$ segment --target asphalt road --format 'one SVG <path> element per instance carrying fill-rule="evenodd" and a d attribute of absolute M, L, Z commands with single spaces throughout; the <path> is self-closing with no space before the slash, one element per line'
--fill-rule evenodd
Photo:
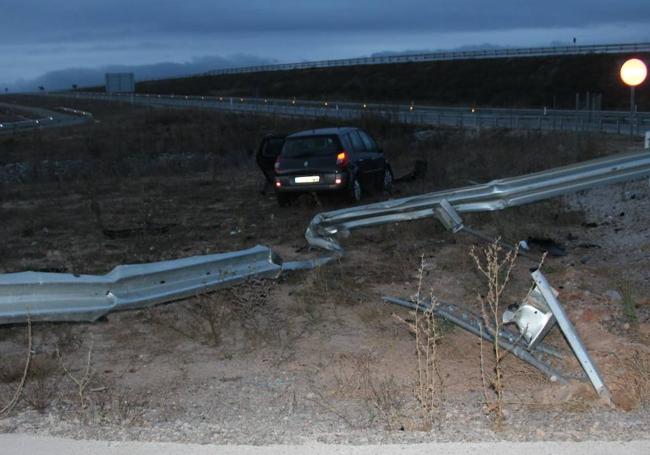
<path fill-rule="evenodd" d="M 143 455 L 182 455 L 186 454 L 199 455 L 205 454 L 234 455 L 289 455 L 293 454 L 328 455 L 332 454 L 341 455 L 480 455 L 556 455 L 560 454 L 581 455 L 648 455 L 650 451 L 650 440 L 618 442 L 610 441 L 564 442 L 521 442 L 435 443 L 404 445 L 342 445 L 310 444 L 295 446 L 239 446 L 233 445 L 225 446 L 151 442 L 119 442 L 79 440 L 18 434 L 1 434 L 0 439 L 0 452 L 4 455 L 102 455 L 106 454 Z"/>
<path fill-rule="evenodd" d="M 0 134 L 4 134 L 35 129 L 57 127 L 71 126 L 83 124 L 92 121 L 92 116 L 79 114 L 67 113 L 40 108 L 0 102 L 0 108 L 4 108 L 10 110 L 15 110 L 23 112 L 29 112 L 33 118 L 14 122 L 0 122 Z"/>

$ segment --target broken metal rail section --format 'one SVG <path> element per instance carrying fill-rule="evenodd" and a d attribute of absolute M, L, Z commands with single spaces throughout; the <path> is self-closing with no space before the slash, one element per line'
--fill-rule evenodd
<path fill-rule="evenodd" d="M 345 252 L 337 240 L 336 235 L 348 236 L 351 230 L 390 223 L 408 221 L 435 216 L 451 230 L 457 232 L 463 228 L 462 221 L 457 213 L 470 212 L 494 211 L 535 202 L 604 185 L 639 179 L 650 175 L 650 153 L 646 151 L 619 154 L 527 175 L 496 180 L 488 183 L 391 200 L 318 214 L 312 220 L 304 235 L 311 246 L 341 255 Z"/>
<path fill-rule="evenodd" d="M 567 341 L 584 371 L 588 377 L 597 393 L 602 397 L 611 399 L 611 395 L 596 365 L 591 358 L 586 348 L 582 342 L 573 325 L 555 295 L 545 276 L 539 270 L 535 270 L 531 274 L 536 286 L 542 294 L 546 304 L 550 309 Z"/>
<path fill-rule="evenodd" d="M 546 316 L 543 308 L 533 308 L 535 314 L 527 318 L 524 325 L 518 324 L 521 336 L 501 327 L 497 335 L 494 328 L 487 325 L 482 316 L 475 314 L 470 309 L 464 309 L 455 305 L 441 302 L 433 302 L 429 299 L 421 303 L 392 297 L 384 297 L 384 301 L 406 307 L 418 311 L 428 311 L 492 343 L 496 338 L 499 346 L 543 372 L 551 379 L 565 383 L 569 376 L 562 374 L 560 370 L 549 363 L 550 357 L 561 358 L 555 349 L 544 344 L 542 340 L 556 321 L 565 338 L 595 390 L 600 396 L 611 400 L 611 396 L 598 369 L 558 300 L 555 292 L 539 269 L 531 271 L 531 276 L 543 301 L 543 306 L 551 311 Z M 528 325 L 535 323 L 535 318 L 541 318 L 545 323 L 536 327 L 535 333 L 528 333 Z M 521 303 L 527 307 L 529 299 Z M 507 321 L 504 316 L 504 323 L 516 321 Z"/>
<path fill-rule="evenodd" d="M 425 312 L 430 311 L 434 314 L 490 342 L 494 342 L 494 334 L 486 328 L 481 317 L 462 307 L 449 303 L 437 302 L 432 305 L 430 300 L 418 303 L 412 301 L 389 296 L 384 296 L 384 301 L 417 311 Z M 567 378 L 549 362 L 549 357 L 559 357 L 558 353 L 552 348 L 543 344 L 538 346 L 533 350 L 529 351 L 518 344 L 518 336 L 506 330 L 502 330 L 499 334 L 498 339 L 499 346 L 541 371 L 552 381 L 556 381 L 563 384 L 567 384 Z"/>
<path fill-rule="evenodd" d="M 137 265 L 119 265 L 106 275 L 78 275 L 58 273 L 25 272 L 0 275 L 0 324 L 34 321 L 93 321 L 112 311 L 142 308 L 187 297 L 219 287 L 234 284 L 251 277 L 274 278 L 280 274 L 283 267 L 281 261 L 268 247 L 257 246 L 245 250 Z"/>
<path fill-rule="evenodd" d="M 359 228 L 435 216 L 454 232 L 464 228 L 458 212 L 489 211 L 533 202 L 601 185 L 636 179 L 650 175 L 650 152 L 617 155 L 519 177 L 497 180 L 486 184 L 398 199 L 319 214 L 314 217 L 304 235 L 310 245 L 331 253 L 312 260 L 284 263 L 267 247 L 259 246 L 245 250 L 148 264 L 119 266 L 107 275 L 100 276 L 31 272 L 0 274 L 0 324 L 32 321 L 92 321 L 111 311 L 140 308 L 159 303 L 171 301 L 254 277 L 277 277 L 282 270 L 308 269 L 322 265 L 342 255 L 344 251 L 335 237 Z"/>

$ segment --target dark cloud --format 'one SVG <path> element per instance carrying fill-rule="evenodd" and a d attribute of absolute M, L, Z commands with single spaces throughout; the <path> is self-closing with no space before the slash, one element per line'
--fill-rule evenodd
<path fill-rule="evenodd" d="M 196 56 L 244 54 L 260 56 L 260 60 L 276 59 L 286 61 L 355 57 L 380 52 L 402 52 L 406 49 L 446 49 L 485 43 L 489 46 L 521 46 L 544 45 L 554 41 L 568 41 L 576 35 L 580 43 L 650 41 L 650 0 L 601 0 L 525 2 L 517 0 L 302 0 L 112 0 L 21 0 L 0 4 L 0 80 L 11 81 L 21 78 L 33 79 L 44 73 L 63 68 L 80 68 L 77 79 L 110 66 L 120 64 L 158 69 L 154 77 L 163 77 L 168 69 L 175 74 L 178 68 L 175 64 L 155 64 L 159 62 L 191 62 L 180 65 L 190 72 L 201 59 Z M 214 69 L 227 64 L 241 65 L 240 58 L 214 61 Z"/>
<path fill-rule="evenodd" d="M 482 0 L 402 0 L 398 2 L 381 0 L 241 0 L 198 0 L 179 2 L 175 0 L 112 0 L 108 2 L 81 0 L 24 0 L 20 2 L 6 2 L 2 10 L 0 37 L 6 42 L 23 43 L 27 41 L 44 39 L 62 41 L 104 39 L 109 36 L 142 35 L 163 33 L 188 35 L 230 33 L 258 33 L 284 31 L 408 31 L 421 30 L 443 32 L 498 30 L 517 28 L 583 27 L 606 24 L 647 22 L 650 17 L 650 3 L 646 0 L 624 0 L 616 2 L 609 0 L 523 2 L 519 0 L 501 0 L 493 2 Z"/>

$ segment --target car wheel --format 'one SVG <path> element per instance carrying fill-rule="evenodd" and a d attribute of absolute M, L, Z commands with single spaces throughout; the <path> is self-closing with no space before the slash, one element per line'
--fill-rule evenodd
<path fill-rule="evenodd" d="M 352 202 L 358 202 L 361 200 L 362 194 L 362 189 L 359 181 L 357 177 L 354 177 L 351 183 L 349 191 L 349 197 Z"/>
<path fill-rule="evenodd" d="M 393 182 L 393 176 L 392 171 L 387 166 L 384 171 L 383 184 L 383 191 L 388 194 L 392 194 Z"/>

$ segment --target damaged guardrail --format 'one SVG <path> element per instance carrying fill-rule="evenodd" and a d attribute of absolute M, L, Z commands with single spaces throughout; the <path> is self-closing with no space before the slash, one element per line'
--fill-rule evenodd
<path fill-rule="evenodd" d="M 619 154 L 527 175 L 495 180 L 488 183 L 391 200 L 318 214 L 312 219 L 304 235 L 311 246 L 343 256 L 344 250 L 337 240 L 337 236 L 348 236 L 351 230 L 390 223 L 408 221 L 435 216 L 449 229 L 456 233 L 464 227 L 458 213 L 469 212 L 494 211 L 526 204 L 599 186 L 638 179 L 650 175 L 650 153 L 645 151 Z"/>
<path fill-rule="evenodd" d="M 415 302 L 390 296 L 384 296 L 383 301 L 394 304 L 410 309 L 423 312 L 429 311 L 438 316 L 489 342 L 494 342 L 494 334 L 487 330 L 481 316 L 476 314 L 465 308 L 447 302 L 433 302 L 429 299 L 423 302 Z M 549 356 L 562 357 L 551 348 L 540 344 L 530 351 L 519 345 L 517 335 L 506 330 L 502 330 L 498 335 L 497 340 L 500 346 L 522 360 L 530 364 L 542 372 L 552 381 L 556 381 L 564 384 L 568 382 L 566 376 L 544 359 Z"/>
<path fill-rule="evenodd" d="M 257 246 L 245 250 L 137 265 L 119 265 L 106 275 L 78 275 L 59 273 L 25 272 L 0 275 L 0 323 L 14 323 L 30 321 L 93 321 L 112 311 L 141 308 L 190 296 L 226 285 L 231 285 L 251 277 L 276 278 L 282 272 L 282 261 L 267 246 Z"/>
<path fill-rule="evenodd" d="M 305 237 L 310 245 L 331 253 L 315 259 L 283 263 L 268 247 L 258 246 L 247 250 L 147 264 L 118 266 L 112 272 L 102 276 L 31 272 L 12 273 L 0 275 L 0 324 L 28 321 L 92 321 L 111 311 L 140 308 L 159 303 L 171 301 L 254 277 L 277 277 L 282 270 L 310 269 L 322 265 L 343 255 L 344 251 L 336 239 L 336 235 L 346 235 L 353 229 L 435 216 L 452 231 L 456 232 L 464 228 L 459 212 L 500 210 L 512 206 L 521 205 L 601 185 L 636 179 L 650 175 L 650 152 L 620 154 L 528 175 L 498 180 L 485 184 L 409 197 L 322 213 L 315 216 L 306 230 Z"/>
<path fill-rule="evenodd" d="M 520 336 L 502 327 L 498 334 L 488 325 L 483 316 L 474 313 L 469 309 L 447 303 L 433 301 L 429 298 L 423 302 L 415 302 L 388 296 L 383 297 L 384 301 L 418 311 L 428 311 L 492 343 L 496 339 L 500 346 L 544 373 L 550 380 L 566 383 L 568 377 L 556 366 L 549 362 L 549 358 L 561 359 L 561 355 L 553 348 L 544 344 L 542 340 L 553 326 L 557 323 L 567 342 L 599 396 L 611 400 L 611 395 L 599 371 L 557 298 L 556 292 L 550 285 L 543 274 L 538 268 L 530 273 L 535 285 L 516 310 L 510 308 L 503 313 L 503 324 L 516 323 L 520 332 Z"/>

